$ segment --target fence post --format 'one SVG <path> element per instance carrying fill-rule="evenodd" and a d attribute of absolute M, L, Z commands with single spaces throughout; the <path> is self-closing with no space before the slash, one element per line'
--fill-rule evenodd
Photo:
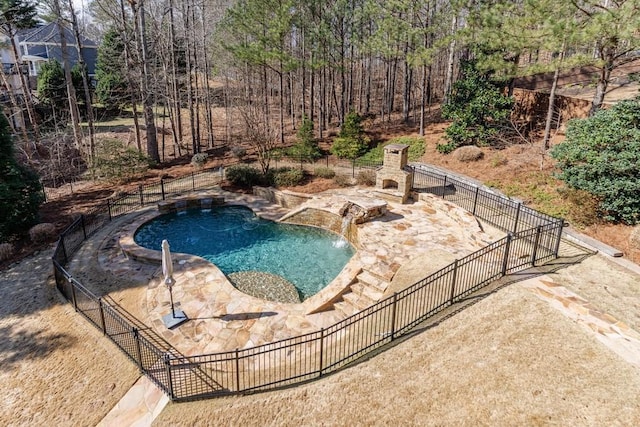
<path fill-rule="evenodd" d="M 42 192 L 44 198 L 44 202 L 46 202 L 48 201 L 47 198 L 45 187 L 41 180 L 39 181 L 41 186 Z"/>
<path fill-rule="evenodd" d="M 554 250 L 554 255 L 557 259 L 558 255 L 561 241 L 562 237 L 562 234 L 564 226 L 564 220 L 559 218 L 558 223 L 558 234 Z"/>
<path fill-rule="evenodd" d="M 319 377 L 322 377 L 323 373 L 324 355 L 324 328 L 321 328 L 320 333 L 320 350 L 319 371 Z"/>
<path fill-rule="evenodd" d="M 393 297 L 393 307 L 392 311 L 391 328 L 391 340 L 392 342 L 395 338 L 395 325 L 396 321 L 397 305 L 397 292 L 394 292 Z"/>
<path fill-rule="evenodd" d="M 171 364 L 170 359 L 171 361 L 171 357 L 170 353 L 164 353 L 164 357 L 163 355 L 165 365 L 166 373 L 168 380 L 168 389 L 171 400 L 175 399 L 173 384 L 172 375 Z"/>
<path fill-rule="evenodd" d="M 68 282 L 71 287 L 71 293 L 72 301 L 74 308 L 74 309 L 77 313 L 78 309 L 76 295 L 75 287 L 73 281 L 72 277 L 68 277 Z"/>
<path fill-rule="evenodd" d="M 164 180 L 162 177 L 160 180 L 161 192 L 162 199 L 164 202 L 165 198 L 165 195 Z"/>
<path fill-rule="evenodd" d="M 143 368 L 141 354 L 140 341 L 139 332 L 137 328 L 136 327 L 132 327 L 132 331 L 136 346 L 136 360 L 140 370 L 143 371 Z"/>
<path fill-rule="evenodd" d="M 235 368 L 236 373 L 235 377 L 236 381 L 236 392 L 240 393 L 240 376 L 239 351 L 237 347 L 235 350 Z"/>
<path fill-rule="evenodd" d="M 510 252 L 510 248 L 511 242 L 513 238 L 513 234 L 509 233 L 507 236 L 507 240 L 505 246 L 505 251 L 503 260 L 502 271 L 502 276 L 505 276 L 507 270 Z"/>
<path fill-rule="evenodd" d="M 447 175 L 444 175 L 443 185 L 442 196 L 443 200 L 445 197 L 447 181 Z"/>
<path fill-rule="evenodd" d="M 329 165 L 329 155 L 326 155 L 326 166 L 328 169 Z"/>
<path fill-rule="evenodd" d="M 517 232 L 519 219 L 522 203 L 523 202 L 518 202 L 517 207 L 515 219 L 514 224 L 513 234 Z"/>
<path fill-rule="evenodd" d="M 535 240 L 534 241 L 534 245 L 531 258 L 531 264 L 534 268 L 535 266 L 540 237 L 542 230 L 542 225 L 539 225 L 536 230 Z"/>
<path fill-rule="evenodd" d="M 87 236 L 85 224 L 84 215 L 81 215 L 81 223 L 83 232 L 84 240 L 88 239 L 87 238 Z"/>
<path fill-rule="evenodd" d="M 104 314 L 103 303 L 102 298 L 98 298 L 99 311 L 103 335 L 107 335 L 105 318 Z"/>
<path fill-rule="evenodd" d="M 191 174 L 192 182 L 192 191 L 195 191 L 195 180 L 194 173 L 192 170 Z"/>
<path fill-rule="evenodd" d="M 111 208 L 110 199 L 107 199 L 107 206 L 108 210 L 109 220 L 110 222 L 112 219 L 112 215 Z"/>
<path fill-rule="evenodd" d="M 143 186 L 142 185 L 138 185 L 139 189 L 140 202 L 141 206 L 144 206 Z"/>
<path fill-rule="evenodd" d="M 64 265 L 66 266 L 67 265 L 69 260 L 68 259 L 66 250 L 64 242 L 64 235 L 60 240 L 60 246 L 62 249 L 62 251 L 65 261 Z"/>
<path fill-rule="evenodd" d="M 458 262 L 457 258 L 454 263 L 453 273 L 452 274 L 451 287 L 450 300 L 450 304 L 453 305 L 455 296 L 455 287 L 457 279 Z"/>
<path fill-rule="evenodd" d="M 354 158 L 352 161 L 352 178 L 355 177 L 355 164 L 356 160 Z"/>
<path fill-rule="evenodd" d="M 479 190 L 480 190 L 478 186 L 476 186 L 475 194 L 474 199 L 473 209 L 472 213 L 475 217 L 476 214 L 477 204 L 479 194 Z"/>

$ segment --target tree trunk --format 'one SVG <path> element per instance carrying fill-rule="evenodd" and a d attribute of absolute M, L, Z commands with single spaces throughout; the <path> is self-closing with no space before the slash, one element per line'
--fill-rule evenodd
<path fill-rule="evenodd" d="M 138 90 L 131 75 L 132 65 L 130 47 L 130 42 L 128 37 L 127 20 L 127 16 L 124 5 L 124 0 L 120 0 L 120 9 L 121 13 L 124 49 L 125 68 L 126 66 L 125 74 L 127 78 L 132 106 L 132 110 L 134 125 L 134 132 L 138 151 L 142 152 L 140 129 L 137 111 L 137 102 L 138 100 L 137 96 Z"/>
<path fill-rule="evenodd" d="M 197 28 L 196 27 L 197 21 L 195 13 L 196 11 L 196 5 L 194 0 L 192 0 L 191 7 L 191 27 L 192 31 L 190 37 L 192 43 L 193 67 L 194 86 L 193 91 L 194 91 L 195 113 L 195 127 L 191 129 L 195 135 L 195 139 L 197 142 L 198 147 L 197 152 L 201 152 L 201 121 L 200 116 L 201 112 L 202 98 L 201 94 L 202 86 L 200 83 L 201 75 L 199 54 L 198 50 L 196 32 Z"/>
<path fill-rule="evenodd" d="M 142 60 L 142 79 L 141 84 L 143 95 L 143 107 L 146 131 L 146 140 L 147 155 L 154 161 L 158 163 L 160 162 L 157 139 L 157 134 L 153 109 L 153 103 L 149 87 L 149 80 L 150 76 L 149 69 L 148 51 L 146 35 L 145 17 L 144 0 L 139 0 L 139 5 L 138 9 L 140 22 L 139 23 L 140 38 L 139 39 L 139 48 Z"/>
<path fill-rule="evenodd" d="M 60 46 L 67 93 L 74 137 L 76 148 L 82 152 L 84 151 L 82 129 L 81 131 L 80 124 L 79 115 L 75 89 L 72 78 L 71 67 L 69 61 L 66 37 L 65 30 L 62 24 L 62 17 L 60 7 L 59 0 L 53 0 L 52 6 L 53 6 L 56 17 L 56 24 L 60 39 Z"/>
<path fill-rule="evenodd" d="M 186 50 L 185 54 L 186 64 L 186 71 L 185 69 L 187 80 L 187 100 L 189 112 L 189 123 L 190 127 L 189 132 L 191 136 L 191 145 L 193 154 L 199 153 L 199 145 L 196 140 L 195 135 L 195 117 L 193 93 L 193 75 L 192 77 L 193 68 L 191 58 L 191 46 L 188 40 L 185 43 Z M 184 37 L 187 38 L 189 28 L 191 24 L 190 19 L 190 5 L 185 3 L 186 9 L 184 16 Z"/>
<path fill-rule="evenodd" d="M 95 158 L 95 135 L 94 118 L 92 102 L 87 72 L 86 62 L 84 59 L 84 54 L 82 51 L 82 43 L 78 23 L 76 18 L 73 4 L 73 0 L 69 0 L 69 5 L 71 16 L 71 21 L 76 41 L 79 63 L 82 74 L 83 87 L 89 133 L 89 139 L 90 143 L 89 150 L 91 161 Z"/>
<path fill-rule="evenodd" d="M 282 69 L 283 69 L 282 65 L 282 61 L 280 61 L 279 82 L 279 118 L 280 134 L 279 139 L 281 144 L 285 143 L 284 142 L 284 84 L 284 78 Z"/>
<path fill-rule="evenodd" d="M 170 19 L 169 26 L 171 49 L 170 47 L 171 69 L 171 83 L 174 118 L 172 124 L 172 132 L 174 135 L 174 141 L 177 147 L 178 152 L 178 156 L 181 156 L 181 149 L 180 145 L 182 141 L 183 126 L 182 125 L 180 92 L 178 84 L 177 73 L 177 62 L 175 53 L 176 47 L 175 26 L 174 9 L 173 0 L 169 0 L 169 7 Z"/>
<path fill-rule="evenodd" d="M 6 77 L 6 73 L 0 71 L 0 75 L 2 76 L 2 81 L 3 85 L 7 88 L 8 95 L 10 100 L 12 111 L 9 122 L 12 129 L 15 132 L 17 126 L 15 125 L 14 120 L 14 115 L 13 111 L 15 110 L 15 114 L 17 114 L 19 119 L 21 123 L 19 124 L 22 132 L 22 136 L 26 154 L 29 159 L 32 155 L 32 151 L 27 131 L 22 108 L 18 103 L 14 93 L 14 91 Z M 15 66 L 18 66 L 17 62 Z"/>
<path fill-rule="evenodd" d="M 600 68 L 599 76 L 589 115 L 593 116 L 602 106 L 606 92 L 610 79 L 611 73 L 614 67 L 614 54 L 612 48 L 604 47 L 600 49 L 600 56 L 603 61 L 603 64 Z"/>
<path fill-rule="evenodd" d="M 206 49 L 206 27 L 205 16 L 206 12 L 205 7 L 205 2 L 201 2 L 201 27 L 202 31 L 201 35 L 202 53 L 204 64 L 204 86 L 203 90 L 205 91 L 204 97 L 205 107 L 205 120 L 208 132 L 207 135 L 207 146 L 210 150 L 214 147 L 215 141 L 215 136 L 213 126 L 214 122 L 213 117 L 211 95 L 211 88 L 209 79 L 211 71 L 210 65 Z"/>
<path fill-rule="evenodd" d="M 20 67 L 20 58 L 15 40 L 15 37 L 10 37 L 14 62 L 17 66 L 19 79 L 21 84 L 22 91 L 25 99 L 25 105 L 29 119 L 33 128 L 34 134 L 34 141 L 37 145 L 39 141 L 39 128 L 33 107 L 33 101 L 28 83 L 27 83 Z M 27 126 L 23 119 L 23 126 Z"/>
<path fill-rule="evenodd" d="M 555 107 L 555 100 L 557 85 L 560 69 L 561 64 L 564 58 L 565 49 L 564 42 L 560 54 L 559 62 L 555 69 L 553 78 L 552 85 L 549 96 L 549 102 L 545 125 L 543 141 L 542 147 L 544 152 L 549 148 L 549 144 L 551 127 L 552 120 Z"/>
<path fill-rule="evenodd" d="M 453 70 L 454 66 L 455 56 L 456 41 L 454 37 L 457 28 L 458 18 L 455 14 L 452 20 L 451 33 L 452 38 L 449 46 L 448 59 L 447 63 L 445 80 L 444 85 L 444 95 L 443 104 L 447 103 L 452 89 L 453 81 Z"/>

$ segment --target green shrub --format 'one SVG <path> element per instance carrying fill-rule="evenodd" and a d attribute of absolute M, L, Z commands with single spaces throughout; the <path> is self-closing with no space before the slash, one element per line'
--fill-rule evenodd
<path fill-rule="evenodd" d="M 241 161 L 245 158 L 247 154 L 247 150 L 245 148 L 237 146 L 235 146 L 231 148 L 232 155 L 236 158 Z"/>
<path fill-rule="evenodd" d="M 295 144 L 287 150 L 287 155 L 300 161 L 310 162 L 310 163 L 321 157 L 322 155 L 320 148 L 314 137 L 313 132 L 314 129 L 313 122 L 304 115 L 303 116 L 301 125 L 297 133 L 297 140 Z"/>
<path fill-rule="evenodd" d="M 561 216 L 567 217 L 574 224 L 580 226 L 588 226 L 600 223 L 602 222 L 602 213 L 599 206 L 601 202 L 591 194 L 585 191 L 572 188 L 562 188 L 557 191 L 564 201 L 561 205 L 565 205 L 569 207 L 568 212 Z"/>
<path fill-rule="evenodd" d="M 203 168 L 206 162 L 208 157 L 208 153 L 197 153 L 192 156 L 191 162 L 192 163 L 190 164 L 199 169 Z"/>
<path fill-rule="evenodd" d="M 301 169 L 295 168 L 284 167 L 269 171 L 270 181 L 274 185 L 278 187 L 282 187 L 293 186 L 297 185 L 304 180 L 304 173 Z"/>
<path fill-rule="evenodd" d="M 352 159 L 358 158 L 360 156 L 365 152 L 368 146 L 366 141 L 362 139 L 358 139 L 337 137 L 333 141 L 331 148 L 331 152 L 339 158 Z"/>
<path fill-rule="evenodd" d="M 334 139 L 331 149 L 331 152 L 339 158 L 355 159 L 365 153 L 368 147 L 370 140 L 365 136 L 362 124 L 362 117 L 354 112 L 350 112 L 345 118 L 344 122 L 341 127 L 338 137 Z"/>
<path fill-rule="evenodd" d="M 140 175 L 148 169 L 150 165 L 150 161 L 146 155 L 133 148 L 128 147 L 120 140 L 110 138 L 101 140 L 96 146 L 96 154 L 93 169 L 94 174 L 98 177 L 116 182 L 121 181 L 128 181 Z"/>
<path fill-rule="evenodd" d="M 565 141 L 551 149 L 551 156 L 557 160 L 557 167 L 561 170 L 557 177 L 566 182 L 570 187 L 588 192 L 600 201 L 600 208 L 604 213 L 607 220 L 624 222 L 631 225 L 640 223 L 640 141 L 640 97 L 634 99 L 620 102 L 611 108 L 599 111 L 590 118 L 573 120 L 568 123 Z"/>
<path fill-rule="evenodd" d="M 234 185 L 244 188 L 250 188 L 255 185 L 259 185 L 264 182 L 264 178 L 262 174 L 259 170 L 247 165 L 234 165 L 227 168 L 225 172 L 226 179 Z"/>
<path fill-rule="evenodd" d="M 44 198 L 41 186 L 37 175 L 32 171 L 16 161 L 13 149 L 14 145 L 10 135 L 9 126 L 4 114 L 0 114 L 0 236 L 0 241 L 8 241 L 10 237 L 24 232 L 37 221 L 38 210 Z"/>
<path fill-rule="evenodd" d="M 513 99 L 502 94 L 500 82 L 493 80 L 491 74 L 480 72 L 473 61 L 465 61 L 461 64 L 462 72 L 462 78 L 455 83 L 449 102 L 442 107 L 442 115 L 444 119 L 452 120 L 452 124 L 446 129 L 446 144 L 438 144 L 437 151 L 447 154 L 464 145 L 470 145 L 485 146 L 494 144 L 500 128 L 505 125 L 509 118 L 514 103 Z"/>
<path fill-rule="evenodd" d="M 314 175 L 317 177 L 330 179 L 335 177 L 336 176 L 336 172 L 332 169 L 327 167 L 316 167 L 314 171 Z"/>
<path fill-rule="evenodd" d="M 358 185 L 367 186 L 374 186 L 376 183 L 376 172 L 372 170 L 363 170 L 358 173 L 356 177 L 356 181 Z"/>

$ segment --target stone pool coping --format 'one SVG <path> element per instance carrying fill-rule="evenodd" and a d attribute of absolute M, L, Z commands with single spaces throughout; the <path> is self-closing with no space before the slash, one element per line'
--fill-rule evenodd
<path fill-rule="evenodd" d="M 199 355 L 252 347 L 305 334 L 329 327 L 349 316 L 353 311 L 343 311 L 357 303 L 362 311 L 361 296 L 354 288 L 360 285 L 361 274 L 372 273 L 389 284 L 398 270 L 412 259 L 424 259 L 425 277 L 434 266 L 430 257 L 434 249 L 443 249 L 456 258 L 464 256 L 498 239 L 485 232 L 472 215 L 452 203 L 433 196 L 421 195 L 418 201 L 407 204 L 389 203 L 387 215 L 362 224 L 354 225 L 357 251 L 339 275 L 326 287 L 317 294 L 298 304 L 279 303 L 256 298 L 237 290 L 216 266 L 200 257 L 185 254 L 173 253 L 176 284 L 173 288 L 173 295 L 176 306 L 187 314 L 190 320 L 177 328 L 169 330 L 164 325 L 161 318 L 170 311 L 169 292 L 163 284 L 160 250 L 136 254 L 147 265 L 157 266 L 140 303 L 145 314 L 141 320 L 151 327 L 184 355 Z M 223 194 L 226 204 L 245 205 L 265 219 L 278 220 L 288 213 L 298 212 L 290 217 L 289 222 L 304 223 L 304 216 L 319 212 L 325 212 L 337 217 L 341 208 L 350 198 L 359 197 L 379 198 L 371 189 L 353 188 L 328 191 L 317 194 L 294 209 L 286 209 L 260 197 L 231 193 L 218 189 L 198 193 L 200 198 Z M 157 215 L 157 210 L 146 209 L 133 214 L 114 237 L 117 248 L 118 238 L 124 237 L 123 244 L 132 243 L 136 225 Z M 135 261 L 126 260 L 118 247 L 114 258 L 100 263 L 105 270 L 116 267 L 123 270 L 125 264 L 129 262 L 132 275 L 140 268 Z M 389 295 L 380 293 L 372 299 L 364 299 L 367 305 Z"/>
<path fill-rule="evenodd" d="M 266 220 L 278 221 L 293 213 L 288 209 L 281 207 L 274 209 L 274 205 L 266 201 L 267 206 L 254 196 L 234 194 L 220 190 L 219 192 L 202 194 L 198 196 L 181 197 L 171 200 L 163 201 L 158 204 L 158 209 L 153 209 L 139 215 L 135 220 L 123 227 L 118 242 L 120 249 L 130 259 L 142 263 L 162 265 L 162 252 L 140 246 L 134 240 L 135 233 L 140 226 L 164 214 L 181 210 L 201 207 L 210 208 L 213 200 L 213 206 L 243 206 L 251 209 L 258 216 Z M 350 243 L 356 248 L 356 252 L 333 280 L 316 294 L 299 303 L 276 303 L 284 305 L 283 309 L 302 311 L 308 314 L 316 311 L 326 306 L 328 302 L 339 298 L 355 279 L 362 270 L 355 241 Z M 183 265 L 197 265 L 202 269 L 211 271 L 203 271 L 204 274 L 220 275 L 224 276 L 224 287 L 226 292 L 234 293 L 239 292 L 244 296 L 260 301 L 264 301 L 238 290 L 219 269 L 216 265 L 200 257 L 194 255 L 176 252 L 172 252 L 172 257 L 174 264 Z M 349 235 L 356 237 L 352 231 Z"/>

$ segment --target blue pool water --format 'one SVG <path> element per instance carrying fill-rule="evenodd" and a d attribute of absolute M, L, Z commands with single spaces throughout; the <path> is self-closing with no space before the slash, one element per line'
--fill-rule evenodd
<path fill-rule="evenodd" d="M 225 274 L 246 271 L 260 271 L 280 275 L 296 286 L 303 300 L 315 294 L 335 278 L 354 253 L 354 248 L 338 235 L 319 228 L 273 222 L 259 218 L 250 209 L 239 206 L 223 206 L 200 210 L 189 210 L 179 213 L 166 214 L 156 218 L 140 227 L 133 238 L 138 245 L 155 250 L 161 250 L 161 241 L 167 238 L 172 252 L 188 253 L 202 257 L 213 263 Z"/>

